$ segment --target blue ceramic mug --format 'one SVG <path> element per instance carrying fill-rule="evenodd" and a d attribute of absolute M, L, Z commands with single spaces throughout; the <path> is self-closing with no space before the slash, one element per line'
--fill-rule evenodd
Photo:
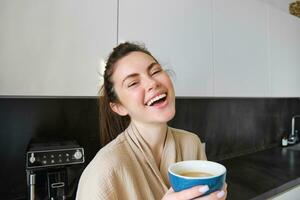
<path fill-rule="evenodd" d="M 216 162 L 201 160 L 191 160 L 185 161 L 175 163 L 170 165 L 168 169 L 168 174 L 171 185 L 175 192 L 181 191 L 198 185 L 208 185 L 209 189 L 204 195 L 206 195 L 218 190 L 221 190 L 225 182 L 226 176 L 226 168 L 222 165 Z"/>

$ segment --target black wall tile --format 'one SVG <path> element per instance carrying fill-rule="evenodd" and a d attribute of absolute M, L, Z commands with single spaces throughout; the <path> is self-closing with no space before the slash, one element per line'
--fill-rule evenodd
<path fill-rule="evenodd" d="M 282 134 L 286 132 L 290 133 L 292 116 L 300 113 L 300 100 L 296 98 L 246 98 L 204 99 L 192 99 L 178 98 L 176 101 L 176 116 L 169 124 L 174 127 L 185 129 L 194 132 L 199 135 L 203 142 L 206 142 L 207 155 L 210 160 L 219 160 L 271 147 L 275 145 L 280 145 Z"/>
<path fill-rule="evenodd" d="M 72 139 L 77 140 L 79 144 L 85 148 L 87 163 L 92 159 L 100 147 L 99 140 L 99 128 L 98 105 L 97 98 L 67 98 L 63 97 L 43 98 L 25 98 L 1 97 L 0 102 L 0 155 L 2 159 L 2 163 L 0 166 L 0 199 L 26 199 L 25 153 L 27 145 L 31 138 L 40 137 L 51 139 L 55 138 Z M 300 100 L 296 98 L 215 98 L 208 99 L 193 98 L 176 98 L 176 117 L 168 123 L 174 127 L 188 130 L 199 135 L 203 142 L 206 142 L 207 157 L 211 160 L 220 160 L 231 157 L 268 148 L 272 146 L 280 144 L 281 137 L 283 132 L 290 132 L 291 126 L 291 119 L 293 115 L 300 114 Z M 79 178 L 80 172 L 73 172 L 74 178 Z M 296 127 L 299 131 L 300 125 L 299 120 Z"/>

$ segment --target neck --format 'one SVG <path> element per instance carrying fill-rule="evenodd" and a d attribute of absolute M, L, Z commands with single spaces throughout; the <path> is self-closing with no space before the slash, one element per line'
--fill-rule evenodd
<path fill-rule="evenodd" d="M 135 126 L 136 126 L 139 131 L 139 132 L 143 138 L 151 148 L 152 149 L 159 147 L 164 144 L 164 140 L 166 135 L 167 129 L 167 125 L 166 123 L 154 124 L 147 124 L 134 121 Z"/>
<path fill-rule="evenodd" d="M 166 136 L 167 132 L 167 125 L 166 123 L 152 124 L 147 124 L 134 121 L 133 123 L 134 123 L 138 130 L 141 135 L 146 142 L 149 146 L 150 147 L 157 164 L 159 165 L 160 164 L 160 160 L 163 149 Z"/>

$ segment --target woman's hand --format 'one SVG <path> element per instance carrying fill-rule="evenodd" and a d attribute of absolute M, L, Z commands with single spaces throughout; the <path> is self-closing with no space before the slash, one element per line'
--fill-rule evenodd
<path fill-rule="evenodd" d="M 188 200 L 197 198 L 195 199 L 199 200 L 225 200 L 227 195 L 227 185 L 226 183 L 221 191 L 217 191 L 203 197 L 195 198 L 205 193 L 209 189 L 208 186 L 196 186 L 189 189 L 183 190 L 179 192 L 173 192 L 175 191 L 171 188 L 169 189 L 162 199 L 163 200 Z"/>

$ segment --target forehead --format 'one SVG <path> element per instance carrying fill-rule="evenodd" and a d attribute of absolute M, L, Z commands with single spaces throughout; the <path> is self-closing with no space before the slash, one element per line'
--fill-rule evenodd
<path fill-rule="evenodd" d="M 130 53 L 118 61 L 115 65 L 115 67 L 113 75 L 113 79 L 118 80 L 116 79 L 121 79 L 125 77 L 130 74 L 134 73 L 138 73 L 147 69 L 147 68 L 151 63 L 156 62 L 151 56 L 142 52 L 132 52 Z"/>

